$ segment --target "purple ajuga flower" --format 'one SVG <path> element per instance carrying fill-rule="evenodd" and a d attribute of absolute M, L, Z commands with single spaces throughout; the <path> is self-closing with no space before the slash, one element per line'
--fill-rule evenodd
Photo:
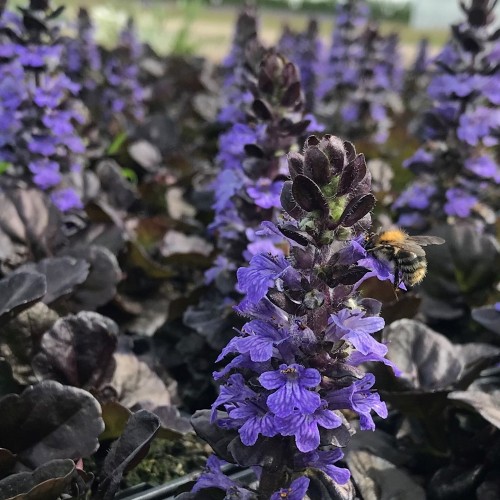
<path fill-rule="evenodd" d="M 55 206 L 62 212 L 67 212 L 71 210 L 79 209 L 83 209 L 83 204 L 81 199 L 74 189 L 70 188 L 66 188 L 51 192 L 51 199 Z"/>
<path fill-rule="evenodd" d="M 279 433 L 284 436 L 295 436 L 295 442 L 298 450 L 303 453 L 307 453 L 317 449 L 320 443 L 320 434 L 319 427 L 327 429 L 333 429 L 342 426 L 342 419 L 332 411 L 326 408 L 324 403 L 315 411 L 309 414 L 305 414 L 296 410 L 285 418 L 277 416 L 275 420 L 276 427 Z"/>
<path fill-rule="evenodd" d="M 296 461 L 298 466 L 305 467 L 309 467 L 321 470 L 327 474 L 333 481 L 339 484 L 343 484 L 347 483 L 350 477 L 350 473 L 348 469 L 343 468 L 333 465 L 337 461 L 341 460 L 344 456 L 343 452 L 339 449 L 335 449 L 333 450 L 322 451 L 320 450 L 306 453 L 297 457 Z"/>
<path fill-rule="evenodd" d="M 270 500 L 303 500 L 306 494 L 310 481 L 307 477 L 299 477 L 292 482 L 288 488 L 282 488 L 271 495 Z"/>
<path fill-rule="evenodd" d="M 325 396 L 325 398 L 331 408 L 342 409 L 349 409 L 354 411 L 360 415 L 360 428 L 364 430 L 375 430 L 375 424 L 371 415 L 372 410 L 378 415 L 383 418 L 387 418 L 387 408 L 384 402 L 381 401 L 379 395 L 371 390 L 375 382 L 375 377 L 369 373 L 364 376 L 362 380 L 357 381 L 347 387 L 332 391 Z"/>
<path fill-rule="evenodd" d="M 248 268 L 241 268 L 237 270 L 238 285 L 240 290 L 247 295 L 250 300 L 257 303 L 267 292 L 269 288 L 274 286 L 276 280 L 281 277 L 293 281 L 297 281 L 297 276 L 290 264 L 283 255 L 260 254 L 253 257 Z"/>
<path fill-rule="evenodd" d="M 266 437 L 274 437 L 277 433 L 274 415 L 269 412 L 261 398 L 252 400 L 248 399 L 243 402 L 238 404 L 235 408 L 229 410 L 229 416 L 232 421 L 232 425 L 239 426 L 238 430 L 242 443 L 247 446 L 251 446 L 255 444 L 260 434 Z"/>
<path fill-rule="evenodd" d="M 33 175 L 33 182 L 42 189 L 46 190 L 59 184 L 61 180 L 60 168 L 57 162 L 48 160 L 47 158 L 37 160 L 33 161 L 27 166 Z"/>
<path fill-rule="evenodd" d="M 208 488 L 215 488 L 220 489 L 226 492 L 226 498 L 242 500 L 251 500 L 255 496 L 248 490 L 243 488 L 234 481 L 225 476 L 220 468 L 228 462 L 218 459 L 215 455 L 211 455 L 208 459 L 205 469 L 198 479 L 192 490 L 195 493 Z"/>
<path fill-rule="evenodd" d="M 221 361 L 228 353 L 237 352 L 241 354 L 248 353 L 252 361 L 259 362 L 268 361 L 272 356 L 275 349 L 286 341 L 289 337 L 289 332 L 285 329 L 281 328 L 277 328 L 273 325 L 261 320 L 256 319 L 245 324 L 243 331 L 249 336 L 243 337 L 239 336 L 232 339 L 222 351 L 216 361 Z"/>
<path fill-rule="evenodd" d="M 345 340 L 351 343 L 355 349 L 363 354 L 376 353 L 383 357 L 387 352 L 387 347 L 374 339 L 371 334 L 381 330 L 384 326 L 384 320 L 378 316 L 372 317 L 365 317 L 365 312 L 359 309 L 352 310 L 348 309 L 344 309 L 335 314 L 331 315 L 329 321 L 329 326 L 325 333 L 325 338 L 332 341 Z"/>
<path fill-rule="evenodd" d="M 279 417 L 287 417 L 296 411 L 300 414 L 309 414 L 314 412 L 321 404 L 319 394 L 307 389 L 316 388 L 319 384 L 321 379 L 319 371 L 296 364 L 289 365 L 281 364 L 278 370 L 263 373 L 259 378 L 259 381 L 263 387 L 269 390 L 276 390 L 267 399 L 267 403 L 270 409 Z"/>
<path fill-rule="evenodd" d="M 471 210 L 477 202 L 477 197 L 470 195 L 462 189 L 458 188 L 451 188 L 446 191 L 446 197 L 447 201 L 443 208 L 448 215 L 464 218 L 470 216 Z"/>
<path fill-rule="evenodd" d="M 247 187 L 247 192 L 257 206 L 266 209 L 280 207 L 280 194 L 282 189 L 283 183 L 282 181 L 277 181 L 273 182 L 268 179 L 260 179 L 256 185 Z"/>
<path fill-rule="evenodd" d="M 241 374 L 235 373 L 230 376 L 222 387 L 218 396 L 212 406 L 211 421 L 215 422 L 217 408 L 222 405 L 229 402 L 242 402 L 253 397 L 257 394 L 246 385 L 245 380 Z"/>

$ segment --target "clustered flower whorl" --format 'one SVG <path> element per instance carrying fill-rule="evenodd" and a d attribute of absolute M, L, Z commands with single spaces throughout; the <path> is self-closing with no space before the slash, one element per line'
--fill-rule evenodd
<path fill-rule="evenodd" d="M 340 448 L 348 444 L 350 426 L 339 410 L 350 410 L 360 415 L 360 429 L 375 429 L 371 410 L 384 418 L 388 409 L 373 390 L 374 376 L 359 368 L 366 361 L 378 361 L 393 366 L 385 357 L 388 349 L 371 335 L 383 328 L 385 322 L 378 316 L 381 304 L 375 300 L 361 297 L 356 290 L 369 273 L 370 260 L 361 244 L 370 226 L 370 212 L 376 202 L 370 191 L 370 177 L 362 154 L 357 154 L 353 145 L 326 134 L 321 140 L 312 135 L 306 142 L 303 154 L 292 153 L 287 156 L 290 178 L 283 186 L 281 201 L 285 212 L 276 227 L 271 221 L 263 224 L 263 233 L 284 235 L 289 247 L 289 256 L 262 253 L 254 256 L 249 266 L 238 269 L 238 286 L 247 295 L 236 309 L 249 320 L 223 350 L 218 360 L 232 356 L 227 366 L 213 376 L 224 383 L 210 413 L 200 412 L 192 419 L 197 432 L 218 450 L 216 443 L 229 442 L 224 459 L 243 465 L 256 465 L 255 456 L 267 457 L 262 462 L 258 492 L 245 490 L 248 498 L 302 498 L 317 473 L 324 481 L 336 484 L 348 484 L 350 472 L 333 464 L 344 456 Z M 214 487 L 229 491 L 240 486 L 221 475 L 219 461 L 212 458 L 193 491 Z"/>
<path fill-rule="evenodd" d="M 369 8 L 365 1 L 355 0 L 339 4 L 336 25 L 329 59 L 323 68 L 324 78 L 318 88 L 319 100 L 317 107 L 317 115 L 340 135 L 353 139 L 367 139 L 375 143 L 383 143 L 387 138 L 392 123 L 391 115 L 398 113 L 401 107 L 398 95 L 402 82 L 402 66 L 400 61 L 397 35 L 382 36 L 377 26 L 368 20 Z"/>
<path fill-rule="evenodd" d="M 463 9 L 468 19 L 452 28 L 452 39 L 435 60 L 436 72 L 428 88 L 428 95 L 433 102 L 432 107 L 424 116 L 419 131 L 424 145 L 403 164 L 418 176 L 401 195 L 394 205 L 400 225 L 421 230 L 436 221 L 470 219 L 475 220 L 480 227 L 494 223 L 496 211 L 499 207 L 499 195 L 500 169 L 491 149 L 498 144 L 500 125 L 500 48 L 494 24 L 493 0 L 472 0 Z"/>
<path fill-rule="evenodd" d="M 133 21 L 131 17 L 120 33 L 118 46 L 104 56 L 103 71 L 104 78 L 103 87 L 100 91 L 100 107 L 98 111 L 102 114 L 102 118 L 112 136 L 122 131 L 127 130 L 128 125 L 142 122 L 145 115 L 145 92 L 139 80 L 139 65 L 142 52 L 142 43 L 138 40 Z"/>

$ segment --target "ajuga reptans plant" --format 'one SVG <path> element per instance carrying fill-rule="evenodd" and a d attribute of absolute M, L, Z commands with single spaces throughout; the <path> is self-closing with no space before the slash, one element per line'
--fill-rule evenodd
<path fill-rule="evenodd" d="M 336 22 L 329 57 L 321 69 L 323 79 L 318 88 L 318 100 L 316 111 L 322 122 L 326 123 L 338 134 L 353 140 L 364 139 L 377 143 L 383 143 L 387 138 L 391 124 L 391 115 L 399 109 L 398 93 L 400 89 L 402 76 L 398 53 L 398 40 L 396 34 L 385 38 L 380 34 L 377 26 L 369 21 L 369 9 L 367 3 L 361 0 L 353 0 L 338 4 Z"/>
<path fill-rule="evenodd" d="M 375 203 L 363 154 L 357 154 L 352 144 L 326 134 L 322 139 L 312 136 L 307 139 L 303 153 L 288 154 L 289 179 L 284 184 L 280 199 L 284 212 L 277 225 L 269 222 L 263 224 L 263 231 L 284 236 L 290 249 L 288 257 L 265 252 L 253 256 L 249 266 L 238 269 L 238 286 L 247 295 L 235 310 L 249 320 L 222 351 L 219 360 L 231 356 L 231 362 L 213 376 L 222 384 L 220 394 L 210 410 L 198 412 L 191 420 L 198 434 L 210 443 L 221 459 L 243 466 L 257 466 L 258 486 L 256 490 L 245 488 L 225 476 L 220 469 L 222 461 L 212 456 L 188 498 L 203 498 L 205 488 L 225 489 L 227 497 L 255 499 L 303 498 L 311 482 L 322 482 L 329 491 L 352 491 L 348 470 L 337 465 L 349 440 L 349 425 L 340 410 L 347 410 L 358 414 L 360 430 L 375 429 L 372 411 L 385 418 L 388 410 L 373 388 L 375 377 L 361 368 L 362 363 L 373 361 L 393 365 L 385 357 L 388 348 L 372 336 L 384 327 L 384 320 L 378 316 L 381 305 L 377 300 L 362 297 L 358 291 L 359 284 L 368 276 L 389 277 L 390 271 L 366 255 L 363 244 L 371 225 L 370 213 Z"/>
<path fill-rule="evenodd" d="M 1 18 L 0 99 L 0 160 L 8 166 L 7 177 L 21 178 L 49 193 L 55 205 L 63 212 L 82 208 L 82 200 L 75 186 L 83 168 L 84 144 L 77 131 L 77 126 L 85 120 L 81 102 L 76 99 L 80 87 L 66 76 L 60 65 L 62 46 L 58 43 L 59 31 L 58 17 L 62 9 L 52 10 L 50 2 L 31 0 L 29 7 L 20 9 L 20 14 L 6 11 Z"/>
<path fill-rule="evenodd" d="M 436 222 L 450 220 L 458 221 L 466 219 L 473 220 L 481 227 L 493 224 L 499 205 L 499 193 L 500 169 L 492 148 L 498 144 L 500 121 L 500 69 L 499 32 L 494 24 L 493 0 L 472 0 L 462 6 L 466 17 L 465 21 L 452 27 L 452 37 L 435 61 L 436 71 L 428 88 L 428 93 L 433 105 L 423 117 L 419 132 L 424 144 L 403 164 L 415 174 L 416 178 L 397 200 L 393 207 L 397 213 L 399 224 L 412 228 L 422 229 Z"/>

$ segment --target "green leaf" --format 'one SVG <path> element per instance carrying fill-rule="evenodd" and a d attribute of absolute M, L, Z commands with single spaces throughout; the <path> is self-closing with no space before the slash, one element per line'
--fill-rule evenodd
<path fill-rule="evenodd" d="M 109 155 L 113 155 L 119 152 L 119 151 L 126 140 L 127 138 L 127 133 L 125 132 L 121 132 L 115 137 L 113 141 L 108 148 L 107 153 Z"/>
<path fill-rule="evenodd" d="M 6 172 L 7 170 L 11 165 L 9 162 L 1 161 L 0 162 L 0 175 Z"/>
<path fill-rule="evenodd" d="M 126 168 L 122 168 L 121 170 L 121 174 L 132 183 L 135 184 L 139 183 L 138 182 L 138 178 L 137 175 L 132 169 Z"/>

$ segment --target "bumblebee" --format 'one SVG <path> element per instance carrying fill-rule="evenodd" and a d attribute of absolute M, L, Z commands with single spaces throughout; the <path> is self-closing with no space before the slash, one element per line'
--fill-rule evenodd
<path fill-rule="evenodd" d="M 390 263 L 394 271 L 394 286 L 396 290 L 402 282 L 408 289 L 420 283 L 424 279 L 427 269 L 426 255 L 422 246 L 443 244 L 445 240 L 441 238 L 433 236 L 411 236 L 399 228 L 393 228 L 367 237 L 365 248 L 368 252 L 372 253 L 376 258 Z"/>

